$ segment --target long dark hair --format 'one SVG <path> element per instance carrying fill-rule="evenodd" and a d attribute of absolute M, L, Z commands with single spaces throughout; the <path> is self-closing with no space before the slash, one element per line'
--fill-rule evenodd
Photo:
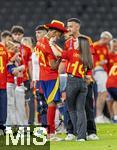
<path fill-rule="evenodd" d="M 91 53 L 90 46 L 88 38 L 81 36 L 78 37 L 79 43 L 79 49 L 80 51 L 81 59 L 83 62 L 85 68 L 92 69 L 93 65 Z"/>

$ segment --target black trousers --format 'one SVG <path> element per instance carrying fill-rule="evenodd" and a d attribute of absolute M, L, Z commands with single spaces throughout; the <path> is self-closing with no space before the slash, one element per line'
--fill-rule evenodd
<path fill-rule="evenodd" d="M 73 125 L 74 133 L 77 134 L 78 137 L 76 138 L 81 139 L 86 139 L 87 123 L 86 113 L 85 110 L 85 106 L 87 91 L 87 86 L 85 82 L 82 78 L 73 77 L 69 75 L 68 76 L 66 91 L 66 97 L 67 95 L 66 99 L 68 100 L 66 100 L 70 117 L 71 120 Z"/>
<path fill-rule="evenodd" d="M 92 87 L 93 89 L 93 84 L 89 84 L 91 85 L 88 85 L 88 93 L 87 93 L 85 106 L 87 119 L 87 131 L 88 135 L 93 134 L 93 133 L 96 134 L 96 125 L 94 119 L 94 111 L 93 102 L 93 98 L 92 93 L 93 95 L 93 91 Z"/>
<path fill-rule="evenodd" d="M 92 93 L 93 95 L 92 87 L 93 89 L 93 84 L 89 84 L 91 85 L 88 85 L 88 90 L 86 98 L 85 108 L 86 112 L 87 120 L 87 133 L 88 135 L 92 134 L 96 134 L 96 125 L 94 119 L 94 111 L 93 104 L 93 100 Z M 70 117 L 68 117 L 67 120 L 67 126 L 66 127 L 68 134 L 71 133 L 72 135 L 73 131 L 73 125 L 71 121 Z M 66 113 L 69 113 L 67 110 Z M 69 116 L 69 114 L 67 115 Z"/>

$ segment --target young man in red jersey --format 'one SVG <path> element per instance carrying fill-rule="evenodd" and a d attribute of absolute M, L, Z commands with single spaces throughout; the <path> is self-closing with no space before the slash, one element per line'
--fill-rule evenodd
<path fill-rule="evenodd" d="M 19 43 L 19 50 L 20 50 L 24 65 L 25 65 L 25 71 L 23 73 L 23 80 L 25 88 L 25 93 L 26 107 L 34 107 L 34 98 L 32 90 L 30 87 L 30 78 L 32 81 L 32 62 L 31 58 L 32 54 L 31 49 L 27 46 L 26 46 L 23 44 L 21 44 L 21 41 L 24 35 L 24 28 L 21 26 L 14 25 L 11 29 L 12 36 L 14 41 L 15 42 Z M 30 121 L 32 125 L 34 121 L 33 117 L 34 119 L 34 113 L 33 111 L 31 115 L 31 112 L 29 118 L 27 116 L 27 122 L 26 120 L 27 124 L 29 119 L 29 123 Z M 19 99 L 21 99 L 20 96 Z M 28 111 L 28 108 L 27 109 Z"/>
<path fill-rule="evenodd" d="M 4 37 L 4 44 L 7 50 L 8 56 L 7 72 L 7 116 L 6 125 L 16 125 L 16 118 L 15 103 L 15 90 L 14 75 L 18 73 L 17 71 L 13 72 L 15 73 L 13 74 L 12 75 L 9 71 L 13 69 L 16 66 L 11 62 L 11 58 L 14 62 L 13 58 L 15 54 L 14 50 L 10 48 L 14 46 L 12 45 L 11 44 L 12 40 L 12 36 L 10 32 L 10 31 L 5 30 L 5 31 L 2 32 L 1 36 L 2 40 Z"/>
<path fill-rule="evenodd" d="M 68 24 L 67 22 L 69 33 L 70 31 L 71 38 L 68 38 L 68 39 L 65 44 L 65 50 L 69 51 L 69 55 L 68 58 L 71 54 L 72 60 L 76 61 L 75 60 L 75 56 L 77 57 L 77 54 L 74 54 L 73 56 L 74 50 L 77 50 L 79 46 L 79 38 L 84 38 L 82 42 L 81 43 L 85 46 L 86 39 L 91 45 L 91 43 L 89 39 L 89 37 L 82 35 L 79 33 L 80 25 L 80 20 L 79 20 L 76 18 L 72 18 L 68 20 Z M 88 140 L 90 135 L 90 140 L 96 140 L 99 138 L 96 135 L 96 129 L 94 121 L 93 110 L 93 105 L 92 92 L 92 87 L 89 88 L 91 81 L 90 82 L 90 77 L 89 75 L 85 77 L 89 78 L 88 79 L 88 93 L 87 97 L 88 97 L 90 92 L 90 98 L 87 99 L 86 109 L 87 115 L 87 121 L 88 125 L 87 130 L 88 138 Z M 75 124 L 72 119 L 72 123 L 71 125 L 70 120 L 69 121 L 70 125 L 69 123 L 68 136 L 64 139 L 67 140 L 73 140 L 75 138 L 73 134 L 73 132 L 72 125 L 73 123 L 74 127 L 74 132 L 76 132 L 76 124 Z M 84 129 L 82 128 L 78 137 L 78 140 L 81 141 L 86 139 L 86 118 L 84 117 L 84 124 L 83 121 L 82 121 L 84 128 Z M 73 78 L 75 75 L 75 69 L 76 71 L 79 64 L 72 64 L 70 61 L 70 59 L 69 57 L 68 63 L 67 73 L 71 67 L 71 70 L 73 69 Z M 89 48 L 87 50 L 84 48 L 86 50 L 84 54 L 85 55 L 87 55 L 84 57 L 88 57 L 90 55 Z M 76 115 L 75 110 L 77 110 L 74 106 L 74 110 L 72 106 L 72 113 L 74 112 L 74 116 Z M 77 71 L 80 71 L 80 73 L 83 73 L 81 67 L 78 67 L 81 69 Z M 70 92 L 68 92 L 67 94 L 67 98 L 68 96 Z M 64 52 L 62 53 L 67 53 L 68 55 L 68 52 Z M 91 59 L 91 57 L 89 60 L 90 63 Z M 84 95 L 84 99 L 85 101 L 85 97 Z M 74 119 L 76 118 L 78 117 L 74 117 Z M 72 115 L 71 118 L 73 119 Z M 84 104 L 83 108 L 85 106 Z M 83 116 L 81 117 L 82 119 L 83 117 Z M 83 119 L 79 120 L 81 121 Z M 76 58 L 77 59 L 78 61 L 78 58 Z M 71 111 L 69 111 L 70 112 L 71 114 Z M 90 126 L 91 124 L 91 127 L 88 126 Z M 85 42 L 84 40 L 85 38 Z M 84 41 L 84 45 L 83 43 Z M 71 65 L 69 64 L 71 63 Z M 91 101 L 90 99 L 91 97 Z M 72 98 L 71 99 L 72 101 Z M 80 101 L 79 102 L 80 104 Z M 81 104 L 82 106 L 82 103 Z M 69 108 L 70 110 L 70 107 Z"/>
<path fill-rule="evenodd" d="M 4 133 L 5 128 L 4 124 L 6 123 L 7 113 L 7 94 L 6 90 L 7 76 L 7 70 L 8 56 L 7 51 L 5 47 L 6 38 L 5 38 L 8 34 L 7 32 L 4 34 L 1 33 L 1 37 L 0 48 L 0 135 L 3 135 Z M 8 36 L 7 39 L 9 38 Z"/>
<path fill-rule="evenodd" d="M 35 30 L 37 43 L 36 44 L 35 50 L 32 54 L 32 58 L 33 70 L 33 77 L 34 77 L 33 79 L 36 83 L 36 89 L 37 105 L 37 110 L 36 110 L 38 113 L 37 117 L 38 121 L 39 124 L 39 121 L 42 125 L 43 126 L 47 126 L 47 105 L 42 89 L 40 87 L 40 77 L 39 79 L 40 74 L 39 69 L 40 71 L 39 60 L 39 51 L 38 47 L 40 46 L 38 42 L 38 41 L 46 35 L 48 31 L 47 27 L 44 25 L 38 25 Z"/>
<path fill-rule="evenodd" d="M 57 104 L 60 100 L 60 94 L 59 83 L 58 68 L 60 61 L 60 59 L 57 59 L 52 50 L 51 45 L 52 43 L 56 43 L 57 40 L 61 37 L 62 33 L 67 32 L 67 31 L 64 26 L 64 23 L 61 22 L 57 20 L 53 20 L 51 23 L 46 25 L 49 29 L 47 35 L 43 38 L 38 41 L 39 43 L 40 41 L 39 48 L 39 53 L 40 75 L 40 81 L 43 92 L 48 104 L 47 116 L 47 120 L 49 127 L 50 140 L 58 141 L 62 140 L 61 139 L 55 136 L 55 120 L 56 102 Z"/>
<path fill-rule="evenodd" d="M 7 114 L 7 118 L 6 125 L 23 125 L 23 123 L 20 124 L 22 116 L 24 116 L 25 112 L 25 100 L 24 102 L 24 106 L 23 103 L 22 103 L 24 99 L 24 93 L 20 91 L 17 92 L 17 87 L 21 87 L 23 82 L 23 72 L 25 68 L 23 61 L 21 57 L 21 54 L 18 48 L 17 47 L 16 43 L 13 42 L 12 36 L 10 32 L 8 31 L 4 31 L 2 34 L 3 37 L 3 34 L 6 41 L 5 40 L 5 45 L 7 49 L 8 56 L 7 73 L 7 99 L 8 103 Z M 5 33 L 7 33 L 6 37 L 5 34 Z M 20 96 L 20 100 L 18 99 Z M 18 119 L 19 118 L 21 119 Z"/>

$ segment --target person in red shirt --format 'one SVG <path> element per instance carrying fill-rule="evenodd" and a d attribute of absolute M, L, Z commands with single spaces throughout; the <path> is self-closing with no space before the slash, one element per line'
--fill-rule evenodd
<path fill-rule="evenodd" d="M 39 44 L 39 53 L 40 75 L 40 81 L 43 92 L 48 104 L 47 116 L 47 120 L 48 124 L 50 127 L 49 134 L 50 132 L 50 140 L 54 140 L 58 141 L 61 140 L 61 139 L 55 136 L 55 121 L 54 123 L 55 117 L 56 105 L 54 105 L 60 101 L 60 94 L 59 83 L 58 68 L 60 61 L 60 59 L 57 59 L 57 58 L 54 54 L 51 48 L 51 43 L 55 43 L 57 39 L 58 39 L 61 37 L 62 33 L 67 32 L 67 31 L 64 26 L 64 23 L 61 22 L 57 20 L 53 20 L 51 23 L 46 25 L 49 29 L 48 33 L 47 34 L 44 38 L 42 38 L 37 42 L 41 42 Z"/>
<path fill-rule="evenodd" d="M 86 46 L 88 50 L 89 45 L 88 41 L 87 39 L 83 37 L 79 37 L 79 48 L 77 49 L 68 50 L 68 51 L 62 53 L 62 58 L 67 59 L 69 63 L 68 64 L 67 70 L 68 78 L 66 90 L 67 101 L 68 109 L 70 116 L 74 129 L 74 134 L 78 130 L 77 140 L 80 141 L 86 140 L 86 129 L 87 120 L 85 114 L 85 104 L 87 92 L 87 86 L 85 82 L 84 83 L 84 78 L 86 78 L 88 74 L 88 78 L 90 74 L 87 73 L 91 71 L 88 70 L 92 68 L 91 67 L 90 65 L 88 66 L 86 67 L 83 63 L 82 59 L 81 58 L 81 53 L 83 46 L 81 41 L 84 41 L 84 45 L 88 45 Z M 76 125 L 75 119 L 76 121 L 76 117 L 78 119 Z M 80 124 L 82 124 L 81 126 L 84 128 L 80 128 Z M 72 95 L 74 95 L 74 99 L 73 100 Z M 87 51 L 90 55 L 90 53 L 87 49 Z M 73 41 L 72 43 L 74 43 L 74 38 Z M 88 65 L 88 61 L 87 64 Z M 81 110 L 82 108 L 82 112 Z M 76 114 L 77 112 L 77 116 Z M 70 48 L 70 45 L 69 46 Z"/>
<path fill-rule="evenodd" d="M 88 72 L 89 75 L 87 75 L 86 78 L 88 86 L 88 92 L 86 98 L 86 102 L 85 106 L 87 118 L 87 139 L 90 140 L 97 140 L 99 139 L 97 135 L 96 134 L 96 126 L 94 121 L 93 106 L 92 88 L 92 83 L 93 81 L 91 76 L 91 70 L 89 71 Z M 81 37 L 87 39 L 90 45 L 90 50 L 92 55 L 94 55 L 94 51 L 92 46 L 92 42 L 91 38 L 87 36 L 80 33 L 79 34 L 80 24 L 80 20 L 79 20 L 76 18 L 71 18 L 71 23 L 69 27 L 68 28 L 70 32 L 69 32 L 65 34 L 65 39 L 69 42 L 65 42 L 65 48 L 63 49 L 70 51 L 78 48 L 79 44 L 78 37 Z M 67 128 L 68 134 L 66 138 L 64 139 L 67 140 L 72 140 L 74 139 L 73 126 L 74 123 L 72 123 L 70 118 L 68 117 L 67 123 L 68 121 L 69 123 L 68 127 L 69 126 L 71 126 Z M 54 51 L 55 55 L 57 55 L 59 54 L 58 50 L 56 53 L 55 50 L 56 50 L 54 46 Z M 66 109 L 65 115 L 68 114 L 67 116 L 69 116 L 68 110 L 67 110 L 65 106 L 65 111 Z M 89 51 L 86 51 L 84 55 L 88 56 L 89 54 L 86 53 Z M 68 59 L 68 64 L 70 63 Z M 83 131 L 82 133 L 86 131 L 81 130 Z M 69 22 L 69 19 L 68 20 Z M 68 39 L 70 40 L 67 40 Z M 67 101 L 66 102 L 67 104 Z M 85 126 L 86 128 L 86 125 Z M 79 137 L 80 139 L 80 136 Z"/>
<path fill-rule="evenodd" d="M 7 71 L 7 116 L 6 125 L 16 125 L 16 117 L 15 102 L 15 90 L 14 75 L 15 73 L 17 76 L 17 72 L 15 70 L 14 74 L 11 74 L 10 71 L 11 70 L 16 66 L 14 65 L 13 65 L 12 61 L 14 61 L 13 56 L 14 58 L 15 53 L 13 49 L 10 48 L 13 48 L 14 45 L 10 42 L 14 41 L 12 40 L 12 36 L 10 32 L 11 31 L 3 31 L 2 33 L 2 37 L 4 34 L 5 43 L 4 43 L 7 50 L 8 56 Z M 6 33 L 6 37 L 5 35 Z"/>
<path fill-rule="evenodd" d="M 9 44 L 6 44 L 8 53 L 8 57 L 7 72 L 7 93 L 8 105 L 7 114 L 8 112 L 7 120 L 6 124 L 9 125 L 15 125 L 20 124 L 18 119 L 19 117 L 17 116 L 22 115 L 19 113 L 21 108 L 25 107 L 25 105 L 23 106 L 19 105 L 21 104 L 18 98 L 19 98 L 17 95 L 17 87 L 19 87 L 23 85 L 23 72 L 25 68 L 24 63 L 23 65 L 23 60 L 21 56 L 20 50 L 17 47 L 16 43 L 12 42 L 12 40 L 7 43 Z M 18 95 L 20 93 L 20 98 L 23 100 L 21 97 L 22 95 L 23 97 L 23 92 L 21 93 L 18 91 Z M 11 37 L 12 39 L 12 36 Z"/>
<path fill-rule="evenodd" d="M 94 43 L 93 46 L 95 52 L 94 59 L 94 69 L 93 76 L 96 82 L 97 86 L 98 93 L 98 97 L 96 103 L 96 123 L 100 123 L 109 122 L 108 118 L 103 115 L 103 111 L 104 107 L 107 97 L 106 82 L 108 75 L 108 65 L 109 43 L 112 38 L 112 37 L 111 33 L 110 33 L 106 31 L 105 31 L 101 33 L 100 40 Z"/>
<path fill-rule="evenodd" d="M 117 79 L 117 39 L 113 39 L 111 42 L 111 52 L 109 54 L 109 74 L 106 84 L 107 89 L 109 93 L 113 100 L 112 104 L 113 108 L 112 106 L 113 115 L 112 117 L 113 117 L 112 119 L 114 123 L 117 123 L 117 83 L 116 85 Z"/>
<path fill-rule="evenodd" d="M 5 38 L 7 35 L 7 41 L 9 38 L 8 33 L 6 32 L 2 32 L 1 35 L 0 51 L 0 135 L 4 134 L 5 128 L 4 124 L 6 123 L 7 113 L 7 94 L 6 90 L 7 76 L 7 70 L 8 56 L 7 51 L 5 47 L 6 38 Z"/>
<path fill-rule="evenodd" d="M 88 78 L 89 78 L 91 69 L 92 69 L 92 60 L 90 50 L 89 41 L 86 37 L 82 36 L 79 35 L 79 29 L 80 27 L 79 20 L 75 18 L 72 18 L 68 20 L 67 25 L 68 29 L 72 36 L 66 41 L 65 46 L 65 50 L 61 53 L 62 52 L 58 52 L 58 55 L 62 57 L 63 59 L 67 59 L 68 61 L 67 73 L 68 75 L 66 91 L 66 100 L 68 109 L 73 126 L 74 132 L 77 136 L 77 140 L 80 141 L 85 141 L 86 139 L 87 126 L 87 122 L 85 110 L 85 104 L 87 92 L 87 85 L 85 81 L 87 77 Z"/>
<path fill-rule="evenodd" d="M 39 45 L 38 41 L 46 35 L 48 31 L 48 28 L 44 25 L 38 25 L 35 30 L 37 43 L 36 44 L 35 50 L 32 55 L 33 72 L 33 75 L 34 79 L 33 79 L 36 83 L 36 93 L 37 105 L 37 109 L 38 115 L 37 113 L 38 117 L 37 115 L 38 120 L 38 124 L 39 122 L 43 125 L 41 126 L 47 126 L 47 103 L 42 90 L 40 87 L 40 81 L 39 76 L 40 76 L 39 57 L 39 48 L 38 50 Z"/>
<path fill-rule="evenodd" d="M 20 50 L 22 59 L 23 59 L 23 62 L 25 66 L 25 69 L 23 73 L 23 80 L 25 88 L 23 86 L 22 88 L 22 92 L 23 90 L 25 91 L 24 95 L 25 97 L 26 102 L 25 102 L 23 102 L 25 106 L 25 103 L 26 103 L 26 109 L 25 111 L 30 109 L 29 108 L 30 106 L 30 102 L 28 101 L 32 101 L 33 103 L 31 107 L 33 107 L 34 109 L 34 98 L 32 90 L 30 87 L 30 80 L 28 79 L 32 79 L 32 70 L 31 57 L 32 53 L 30 48 L 27 46 L 21 43 L 21 41 L 24 35 L 24 30 L 22 26 L 16 26 L 14 25 L 11 29 L 11 31 L 14 42 L 18 42 L 16 43 L 19 44 L 18 49 Z M 30 116 L 32 117 L 31 123 L 31 125 L 34 121 L 34 112 L 30 111 L 30 114 L 29 113 L 29 110 L 28 112 L 27 118 L 24 114 L 24 113 L 22 114 L 22 119 L 25 124 L 28 124 L 28 119 L 29 121 L 30 123 Z M 20 102 L 20 99 L 23 99 L 23 95 L 21 95 L 16 98 L 19 99 Z M 24 111 L 24 107 L 23 106 L 20 110 L 21 113 L 22 112 L 24 112 Z M 20 117 L 19 120 L 20 122 Z M 18 92 L 17 94 L 19 94 Z M 22 109 L 23 109 L 22 111 L 21 110 Z M 18 88 L 17 89 L 18 91 Z M 24 89 L 27 89 L 25 90 Z M 31 115 L 32 113 L 32 116 Z M 24 118 L 23 116 L 24 115 Z M 25 118 L 25 121 L 24 120 Z"/>
<path fill-rule="evenodd" d="M 32 79 L 32 67 L 31 60 L 32 52 L 29 46 L 26 45 L 22 43 L 21 42 L 24 35 L 24 30 L 22 26 L 13 26 L 11 29 L 12 36 L 14 41 L 17 41 L 15 42 L 19 43 L 19 48 L 21 52 L 22 57 L 24 62 L 24 64 L 26 68 L 24 74 L 24 84 L 28 84 L 26 85 L 29 86 L 28 88 L 27 86 L 28 90 L 30 86 L 29 84 L 31 83 L 28 83 L 30 78 Z"/>
<path fill-rule="evenodd" d="M 3 31 L 1 35 L 1 37 L 3 40 L 3 42 L 7 51 L 8 56 L 7 67 L 7 118 L 6 125 L 15 125 L 20 123 L 18 121 L 17 123 L 17 118 L 19 111 L 23 106 L 19 105 L 21 101 L 17 101 L 16 90 L 15 86 L 20 86 L 23 82 L 21 74 L 23 75 L 22 68 L 20 67 L 23 67 L 23 61 L 22 63 L 21 53 L 16 50 L 16 46 L 15 43 L 13 43 L 12 35 L 11 35 L 10 31 Z M 14 82 L 14 78 L 18 79 L 17 80 L 17 83 Z M 23 95 L 23 92 L 20 94 Z"/>

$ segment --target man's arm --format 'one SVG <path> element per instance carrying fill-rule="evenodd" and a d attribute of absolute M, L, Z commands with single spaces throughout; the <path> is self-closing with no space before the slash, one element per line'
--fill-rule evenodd
<path fill-rule="evenodd" d="M 52 70 L 54 70 L 58 69 L 59 65 L 61 61 L 61 58 L 56 59 L 58 60 L 50 60 L 49 63 Z"/>
<path fill-rule="evenodd" d="M 31 60 L 28 62 L 29 74 L 30 79 L 32 79 L 32 68 L 33 70 L 32 65 L 32 60 Z"/>

